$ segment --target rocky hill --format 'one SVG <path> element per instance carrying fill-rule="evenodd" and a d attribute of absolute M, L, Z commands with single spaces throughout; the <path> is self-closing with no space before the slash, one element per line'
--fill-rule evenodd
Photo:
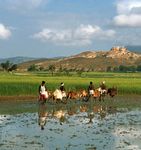
<path fill-rule="evenodd" d="M 126 49 L 128 48 L 120 47 L 113 47 L 111 50 L 107 51 L 89 51 L 83 52 L 77 55 L 71 56 L 70 58 L 82 57 L 87 58 L 91 58 L 102 57 L 117 58 L 130 59 L 130 58 L 134 59 L 138 59 L 141 55 L 141 54 L 139 54 L 132 52 L 128 50 Z"/>
<path fill-rule="evenodd" d="M 105 71 L 109 66 L 113 67 L 121 65 L 129 66 L 133 65 L 137 65 L 141 64 L 141 54 L 138 54 L 130 51 L 126 48 L 122 47 L 114 47 L 110 49 L 112 50 L 106 51 L 86 51 L 79 54 L 64 58 L 51 59 L 47 59 L 32 61 L 20 64 L 19 67 L 20 70 L 27 70 L 27 68 L 33 64 L 34 64 L 39 67 L 42 67 L 46 69 L 50 66 L 48 65 L 54 65 L 57 71 L 58 70 L 61 68 L 61 69 L 74 70 L 94 71 Z"/>

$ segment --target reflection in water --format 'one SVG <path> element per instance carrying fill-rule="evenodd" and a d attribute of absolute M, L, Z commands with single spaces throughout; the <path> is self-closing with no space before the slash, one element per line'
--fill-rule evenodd
<path fill-rule="evenodd" d="M 46 123 L 47 119 L 47 114 L 48 116 L 46 105 L 44 104 L 39 104 L 38 116 L 39 118 L 38 119 L 38 123 L 41 128 L 41 130 L 44 130 L 44 127 Z"/>
<path fill-rule="evenodd" d="M 57 117 L 55 118 L 59 119 L 60 125 L 62 125 L 66 120 L 65 116 L 66 112 L 60 109 L 60 110 L 57 111 L 53 110 L 52 117 Z"/>
<path fill-rule="evenodd" d="M 141 111 L 139 110 L 128 111 L 123 109 L 118 109 L 118 113 L 115 112 L 117 111 L 116 107 L 110 106 L 86 103 L 78 104 L 74 103 L 70 105 L 49 105 L 47 104 L 38 106 L 39 109 L 38 113 L 26 113 L 14 115 L 5 116 L 0 114 L 0 150 L 20 150 L 18 149 L 26 150 L 53 150 L 57 149 L 64 150 L 68 149 L 69 150 L 84 150 L 84 149 L 88 150 L 92 149 L 101 150 L 123 150 L 128 149 L 141 150 L 141 144 L 140 142 L 141 138 Z M 40 125 L 43 123 L 44 132 L 41 132 L 39 127 L 37 124 L 37 118 L 39 119 Z M 63 123 L 63 126 L 59 125 Z"/>
<path fill-rule="evenodd" d="M 116 113 L 116 107 L 110 106 L 106 106 L 90 104 L 75 105 L 67 106 L 65 105 L 61 106 L 57 106 L 55 105 L 50 108 L 49 105 L 47 108 L 47 104 L 39 104 L 38 119 L 38 123 L 40 126 L 43 131 L 47 121 L 47 117 L 54 118 L 59 120 L 60 125 L 63 125 L 63 123 L 68 122 L 68 117 L 71 116 L 75 115 L 79 113 L 85 113 L 87 114 L 86 117 L 88 120 L 87 124 L 93 123 L 93 119 L 97 116 L 98 118 L 102 120 L 103 119 L 107 116 L 105 115 Z M 85 118 L 81 118 L 84 119 L 86 119 Z"/>
<path fill-rule="evenodd" d="M 80 108 L 80 112 L 87 112 L 88 110 L 88 109 L 87 105 L 81 105 Z"/>
<path fill-rule="evenodd" d="M 87 114 L 89 115 L 88 116 L 89 120 L 88 124 L 91 123 L 93 123 L 92 119 L 94 118 L 94 113 L 92 112 Z"/>

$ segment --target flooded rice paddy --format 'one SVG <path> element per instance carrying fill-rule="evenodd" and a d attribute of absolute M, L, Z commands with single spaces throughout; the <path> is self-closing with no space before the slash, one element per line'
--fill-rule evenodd
<path fill-rule="evenodd" d="M 17 105 L 20 110 L 20 106 L 28 108 L 35 107 L 35 111 L 31 112 L 15 113 L 12 114 L 4 113 L 0 115 L 0 150 L 141 150 L 141 108 L 126 109 L 128 108 L 118 108 L 117 106 L 103 105 L 100 103 L 97 104 L 88 102 L 89 103 L 81 103 L 79 104 L 73 103 L 69 105 L 63 104 L 53 104 L 40 105 L 29 103 L 24 103 Z"/>

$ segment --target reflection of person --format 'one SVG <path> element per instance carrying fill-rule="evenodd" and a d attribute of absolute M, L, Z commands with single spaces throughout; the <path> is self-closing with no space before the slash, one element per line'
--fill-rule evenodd
<path fill-rule="evenodd" d="M 92 119 L 94 118 L 94 113 L 93 112 L 89 112 L 88 115 L 89 120 L 88 124 L 91 123 L 93 123 Z"/>
<path fill-rule="evenodd" d="M 90 85 L 88 87 L 88 91 L 89 95 L 93 95 L 94 93 L 94 87 L 93 82 L 90 82 Z"/>
<path fill-rule="evenodd" d="M 62 97 L 66 97 L 66 92 L 63 81 L 60 85 L 60 89 L 62 93 Z"/>
<path fill-rule="evenodd" d="M 48 94 L 46 84 L 45 86 L 45 81 L 42 81 L 41 85 L 39 87 L 39 100 L 45 100 L 45 102 L 48 97 Z"/>
<path fill-rule="evenodd" d="M 47 115 L 45 104 L 44 105 L 40 105 L 39 107 L 38 118 L 39 116 L 38 121 L 38 123 L 41 128 L 41 130 L 44 130 L 44 127 L 46 124 L 47 117 L 48 113 Z"/>

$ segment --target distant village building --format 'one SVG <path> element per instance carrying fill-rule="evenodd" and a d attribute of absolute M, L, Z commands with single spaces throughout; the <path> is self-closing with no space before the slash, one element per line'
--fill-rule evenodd
<path fill-rule="evenodd" d="M 114 51 L 127 52 L 128 51 L 126 47 L 122 46 L 115 46 L 110 49 L 113 51 Z"/>

